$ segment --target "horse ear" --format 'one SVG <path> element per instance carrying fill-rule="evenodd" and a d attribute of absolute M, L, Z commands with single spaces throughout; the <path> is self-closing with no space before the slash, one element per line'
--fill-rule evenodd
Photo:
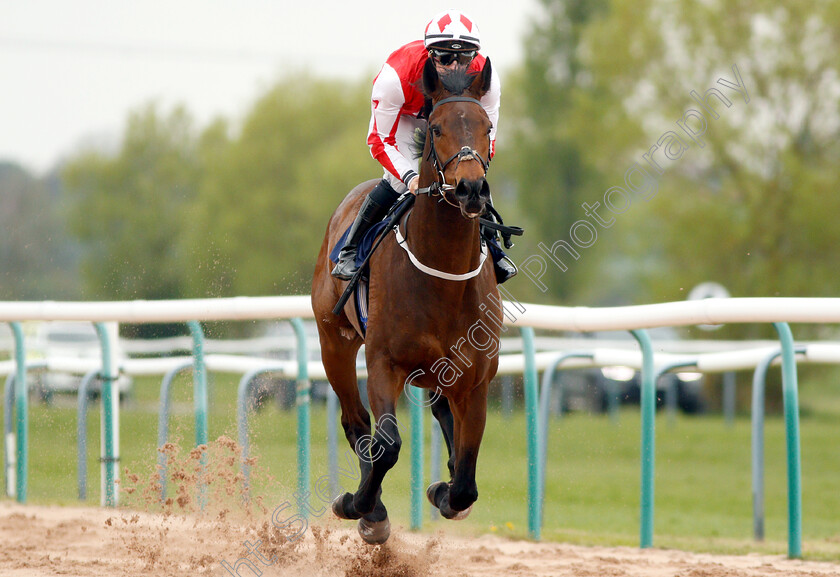
<path fill-rule="evenodd" d="M 489 91 L 490 89 L 492 78 L 492 69 L 490 59 L 487 58 L 481 73 L 477 75 L 470 88 L 470 91 L 479 96 L 479 98 Z"/>
<path fill-rule="evenodd" d="M 431 58 L 428 58 L 424 66 L 422 78 L 422 85 L 424 94 L 428 97 L 431 98 L 437 93 L 440 87 L 440 78 L 436 68 Z"/>

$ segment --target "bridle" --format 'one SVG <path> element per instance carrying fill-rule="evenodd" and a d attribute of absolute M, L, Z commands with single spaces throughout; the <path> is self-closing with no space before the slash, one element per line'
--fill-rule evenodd
<path fill-rule="evenodd" d="M 452 162 L 456 162 L 456 167 L 463 161 L 474 160 L 480 163 L 486 176 L 489 166 L 489 153 L 487 161 L 474 149 L 468 146 L 464 146 L 445 161 L 441 163 L 436 150 L 433 131 L 429 129 L 427 134 L 430 140 L 427 160 L 431 162 L 438 179 L 428 187 L 418 189 L 417 194 L 426 194 L 430 196 L 440 196 L 448 203 L 456 207 L 459 206 L 448 199 L 446 193 L 454 191 L 457 186 L 446 183 L 444 172 Z M 452 96 L 436 102 L 429 114 L 429 121 L 437 108 L 444 104 L 454 102 L 468 102 L 476 104 L 483 108 L 479 100 L 470 97 L 458 96 Z"/>
<path fill-rule="evenodd" d="M 456 186 L 446 183 L 444 172 L 451 163 L 456 162 L 456 168 L 462 161 L 475 160 L 481 164 L 485 177 L 489 166 L 487 161 L 475 150 L 468 146 L 464 146 L 457 152 L 441 164 L 435 147 L 433 130 L 428 130 L 429 144 L 429 151 L 427 159 L 431 162 L 438 179 L 426 188 L 418 189 L 417 194 L 425 194 L 430 197 L 439 196 L 449 204 L 456 207 L 460 206 L 448 199 L 447 193 L 455 190 Z M 406 240 L 401 233 L 399 220 L 393 229 L 396 236 L 397 244 L 406 251 L 409 259 L 416 268 L 428 275 L 438 278 L 451 281 L 465 281 L 475 277 L 481 272 L 488 254 L 488 250 L 485 243 L 481 242 L 479 262 L 476 268 L 466 273 L 460 274 L 454 274 L 441 271 L 425 265 L 411 252 Z M 429 120 L 437 108 L 444 104 L 454 102 L 470 102 L 481 106 L 480 101 L 471 97 L 453 96 L 438 101 L 433 107 L 429 115 Z"/>

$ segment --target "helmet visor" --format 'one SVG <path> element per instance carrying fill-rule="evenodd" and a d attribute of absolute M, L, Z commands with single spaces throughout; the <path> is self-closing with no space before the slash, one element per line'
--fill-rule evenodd
<path fill-rule="evenodd" d="M 476 50 L 456 51 L 433 48 L 429 51 L 434 60 L 444 66 L 449 66 L 454 63 L 465 66 L 471 63 L 477 53 Z"/>

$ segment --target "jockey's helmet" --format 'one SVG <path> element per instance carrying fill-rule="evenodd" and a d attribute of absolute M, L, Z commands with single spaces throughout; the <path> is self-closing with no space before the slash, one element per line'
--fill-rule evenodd
<path fill-rule="evenodd" d="M 425 47 L 430 50 L 434 49 L 452 52 L 462 52 L 477 51 L 480 47 L 480 34 L 477 24 L 461 12 L 456 10 L 450 10 L 436 15 L 427 25 L 425 29 Z"/>

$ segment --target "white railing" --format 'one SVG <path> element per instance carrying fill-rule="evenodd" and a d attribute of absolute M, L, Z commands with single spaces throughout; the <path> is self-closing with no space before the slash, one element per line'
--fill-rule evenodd
<path fill-rule="evenodd" d="M 643 349 L 642 354 L 632 351 L 596 351 L 591 362 L 595 365 L 618 364 L 640 368 L 649 375 L 653 373 L 654 363 L 689 361 L 701 371 L 718 371 L 752 367 L 768 356 L 768 349 L 688 355 L 654 356 L 647 336 L 641 329 L 670 326 L 710 325 L 732 323 L 773 323 L 780 332 L 784 323 L 840 323 L 840 298 L 731 298 L 606 308 L 560 307 L 504 301 L 505 323 L 530 331 L 533 344 L 533 328 L 582 332 L 609 330 L 632 330 Z M 44 320 L 114 321 L 135 323 L 306 318 L 313 318 L 309 296 L 284 296 L 280 297 L 240 297 L 229 299 L 202 299 L 170 301 L 85 302 L 0 302 L 0 322 Z M 644 508 L 647 495 L 643 492 L 643 546 L 648 546 L 652 535 L 652 424 L 642 426 L 651 431 L 642 435 L 651 438 L 650 449 L 643 448 L 643 477 L 651 477 L 647 519 Z M 502 372 L 533 372 L 552 361 L 545 355 L 526 356 L 513 355 L 502 362 Z M 245 371 L 268 359 L 248 360 L 209 355 L 206 363 L 222 370 Z M 837 346 L 814 344 L 806 349 L 805 358 L 814 362 L 836 362 L 840 352 Z M 783 364 L 793 364 L 792 339 L 788 333 L 783 339 Z M 791 541 L 791 556 L 798 556 L 798 544 Z M 798 416 L 794 428 L 798 445 Z M 317 364 L 311 368 L 313 375 L 320 372 Z M 647 418 L 643 395 L 643 420 Z M 529 446 L 529 460 L 535 459 Z M 786 324 L 783 332 L 790 333 Z M 792 379 L 795 387 L 795 368 Z M 798 446 L 795 457 L 798 462 Z"/>

